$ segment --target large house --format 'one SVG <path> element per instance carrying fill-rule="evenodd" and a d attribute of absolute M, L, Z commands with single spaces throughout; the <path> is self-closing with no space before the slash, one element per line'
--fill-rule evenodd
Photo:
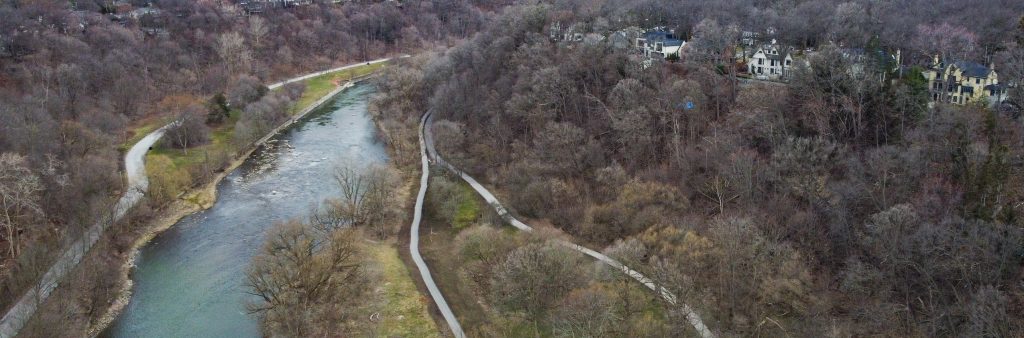
<path fill-rule="evenodd" d="M 877 76 L 880 81 L 884 82 L 890 73 L 898 73 L 901 68 L 902 59 L 900 49 L 894 53 L 890 53 L 880 48 L 871 49 L 857 48 L 842 48 L 837 51 L 850 63 L 850 73 L 854 76 L 870 75 Z"/>
<path fill-rule="evenodd" d="M 773 43 L 759 48 L 748 61 L 748 72 L 756 78 L 764 80 L 786 80 L 790 75 L 790 69 L 793 65 L 793 59 L 788 49 L 780 46 L 773 41 Z"/>
<path fill-rule="evenodd" d="M 942 101 L 959 105 L 963 105 L 974 102 L 979 102 L 991 105 L 1001 102 L 1005 99 L 1006 91 L 998 81 L 998 76 L 992 67 L 969 61 L 957 61 L 950 63 L 941 62 L 938 57 L 934 57 L 933 64 L 922 73 L 928 81 L 930 92 L 934 101 Z"/>
<path fill-rule="evenodd" d="M 683 46 L 685 46 L 686 42 L 677 38 L 670 32 L 659 30 L 653 30 L 642 34 L 636 40 L 636 48 L 644 55 L 649 58 L 660 58 L 667 59 L 673 56 L 677 58 L 681 56 L 680 52 Z"/>

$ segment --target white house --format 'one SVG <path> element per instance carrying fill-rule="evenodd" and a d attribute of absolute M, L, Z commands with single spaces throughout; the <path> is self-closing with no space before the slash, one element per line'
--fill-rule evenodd
<path fill-rule="evenodd" d="M 672 56 L 679 57 L 681 48 L 686 45 L 685 41 L 678 39 L 670 32 L 659 30 L 653 30 L 645 33 L 637 38 L 636 47 L 640 53 L 649 58 L 668 58 Z"/>
<path fill-rule="evenodd" d="M 756 78 L 766 80 L 783 80 L 788 79 L 791 67 L 793 66 L 793 59 L 788 49 L 781 47 L 773 42 L 773 43 L 757 49 L 757 50 L 749 60 L 748 65 L 748 72 Z"/>

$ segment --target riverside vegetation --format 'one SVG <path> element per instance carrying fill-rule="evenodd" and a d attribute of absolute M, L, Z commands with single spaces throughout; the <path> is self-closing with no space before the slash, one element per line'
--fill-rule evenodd
<path fill-rule="evenodd" d="M 403 52 L 430 51 L 386 70 L 372 111 L 401 173 L 418 161 L 417 126 L 420 114 L 432 109 L 439 152 L 492 188 L 516 215 L 546 229 L 537 237 L 497 230 L 502 223 L 454 182 L 436 184 L 430 208 L 439 237 L 429 245 L 445 291 L 455 293 L 454 309 L 481 334 L 504 336 L 681 336 L 689 334 L 677 308 L 650 300 L 651 293 L 609 292 L 618 282 L 547 243 L 550 236 L 569 236 L 641 270 L 698 310 L 711 329 L 722 335 L 811 336 L 1017 336 L 1024 330 L 1021 149 L 1020 114 L 978 105 L 928 105 L 928 88 L 918 69 L 937 53 L 994 63 L 1016 108 L 1024 103 L 1024 3 L 999 0 L 961 0 L 635 1 L 571 0 L 532 4 L 482 0 L 316 3 L 247 15 L 232 2 L 152 1 L 157 14 L 120 23 L 106 17 L 118 10 L 106 2 L 41 0 L 0 2 L 0 168 L 0 192 L 5 200 L 0 221 L 0 307 L 8 308 L 87 227 L 107 218 L 124 184 L 119 176 L 120 151 L 167 121 L 183 121 L 151 156 L 153 195 L 107 232 L 22 333 L 27 336 L 81 336 L 107 308 L 118 287 L 114 276 L 131 244 L 183 189 L 212 178 L 237 149 L 285 118 L 324 82 L 265 90 L 261 83 L 341 64 Z M 781 42 L 818 53 L 795 68 L 789 85 L 741 83 L 731 62 L 739 31 L 772 29 Z M 688 53 L 677 61 L 649 63 L 606 44 L 553 42 L 549 31 L 573 23 L 592 31 L 663 26 L 689 41 Z M 395 233 L 382 223 L 369 223 L 338 234 L 317 234 L 313 222 L 285 231 L 339 246 L 313 256 L 334 257 L 339 252 L 372 253 L 351 243 Z M 901 72 L 869 59 L 857 73 L 838 47 L 863 47 L 904 51 Z M 266 331 L 289 335 L 326 331 L 314 312 L 303 323 L 266 324 Z M 341 258 L 339 270 L 313 276 L 346 276 L 344 266 L 373 264 Z M 564 288 L 539 288 L 535 278 L 566 283 Z M 327 309 L 335 299 L 308 307 L 309 312 Z M 475 250 L 482 238 L 495 252 Z M 331 316 L 360 314 L 348 308 Z"/>
<path fill-rule="evenodd" d="M 18 204 L 5 204 L 4 234 L 0 236 L 4 249 L 0 256 L 0 308 L 6 309 L 39 279 L 57 255 L 91 225 L 108 218 L 113 205 L 124 186 L 118 172 L 120 153 L 147 133 L 177 118 L 183 121 L 149 157 L 147 165 L 155 190 L 125 218 L 109 229 L 76 269 L 72 270 L 22 334 L 28 336 L 83 336 L 103 315 L 120 288 L 116 276 L 133 242 L 167 211 L 166 207 L 186 189 L 211 180 L 238 151 L 337 82 L 370 71 L 373 67 L 336 74 L 270 92 L 261 84 L 302 73 L 417 49 L 471 34 L 490 13 L 468 2 L 401 7 L 394 3 L 329 3 L 290 8 L 274 8 L 260 15 L 248 16 L 233 3 L 164 0 L 131 4 L 156 9 L 143 17 L 117 22 L 107 16 L 118 10 L 103 1 L 42 1 L 7 1 L 0 3 L 0 103 L 0 151 L 3 155 L 1 187 L 20 196 Z M 185 196 L 189 203 L 207 204 L 203 199 Z M 6 173 L 21 173 L 24 180 L 11 180 Z M 64 325 L 49 325 L 59 319 Z"/>
<path fill-rule="evenodd" d="M 385 72 L 376 109 L 387 139 L 398 148 L 413 149 L 419 115 L 430 109 L 435 115 L 434 131 L 439 151 L 450 161 L 492 187 L 516 215 L 551 227 L 549 236 L 571 236 L 645 273 L 696 309 L 714 331 L 723 335 L 811 336 L 1014 336 L 1024 330 L 1024 291 L 1020 282 L 1024 243 L 1021 219 L 1020 116 L 979 105 L 929 105 L 926 83 L 914 67 L 880 77 L 892 68 L 868 63 L 863 73 L 853 73 L 837 49 L 817 37 L 793 39 L 820 49 L 787 85 L 742 83 L 722 60 L 730 60 L 728 44 L 735 39 L 737 19 L 707 6 L 685 2 L 708 17 L 687 23 L 688 14 L 657 16 L 684 5 L 649 0 L 638 4 L 579 7 L 567 3 L 512 7 L 476 36 L 450 49 L 411 59 Z M 618 292 L 603 292 L 606 283 L 586 279 L 573 255 L 562 255 L 542 238 L 532 242 L 477 223 L 461 231 L 451 228 L 456 202 L 438 201 L 441 228 L 459 239 L 436 252 L 436 264 L 458 260 L 448 271 L 466 276 L 468 291 L 448 282 L 447 292 L 470 294 L 477 303 L 452 301 L 456 313 L 468 318 L 467 330 L 502 336 L 686 336 L 689 329 L 676 308 L 655 301 L 650 312 L 628 311 Z M 691 37 L 692 48 L 682 61 L 647 64 L 605 43 L 552 42 L 547 30 L 558 21 L 598 26 L 638 24 L 644 20 L 679 28 Z M 864 36 L 866 42 L 906 51 L 911 65 L 930 61 L 930 50 L 916 49 L 913 25 L 908 36 L 888 33 L 908 24 L 890 21 L 890 27 L 860 26 L 869 33 L 822 30 L 849 44 Z M 1017 16 L 995 34 L 981 30 L 970 52 L 997 58 L 1021 54 L 1024 26 Z M 928 8 L 938 11 L 951 5 L 944 2 Z M 894 13 L 869 12 L 880 19 Z M 456 193 L 435 193 L 451 200 Z M 654 330 L 634 330 L 639 323 Z"/>

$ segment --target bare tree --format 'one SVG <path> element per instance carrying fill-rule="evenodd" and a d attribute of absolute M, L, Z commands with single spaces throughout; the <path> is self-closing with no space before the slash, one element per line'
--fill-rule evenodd
<path fill-rule="evenodd" d="M 222 34 L 217 38 L 217 42 L 215 49 L 217 53 L 225 63 L 227 67 L 228 74 L 233 74 L 240 70 L 247 69 L 252 58 L 251 52 L 247 46 L 243 36 L 236 32 L 231 32 Z"/>
<path fill-rule="evenodd" d="M 40 194 L 43 188 L 39 178 L 29 167 L 25 157 L 14 153 L 1 153 L 0 158 L 0 206 L 4 216 L 0 221 L 6 232 L 6 239 L 8 243 L 8 252 L 11 257 L 17 256 L 20 246 L 19 240 L 20 234 L 34 217 L 42 214 L 42 210 L 39 204 Z"/>
<path fill-rule="evenodd" d="M 588 288 L 580 290 L 575 290 L 568 295 L 554 312 L 552 320 L 555 334 L 560 337 L 606 337 L 612 335 L 614 325 L 619 319 L 615 312 L 614 299 L 608 290 L 597 288 Z"/>
<path fill-rule="evenodd" d="M 327 234 L 317 232 L 307 225 L 294 220 L 275 225 L 269 234 L 262 250 L 253 260 L 247 272 L 248 292 L 259 299 L 248 306 L 250 313 L 260 316 L 264 334 L 270 336 L 300 337 L 317 336 L 342 332 L 350 318 L 352 305 L 361 301 L 359 296 L 367 286 L 362 281 L 361 262 L 357 245 L 357 233 L 353 230 L 338 230 Z"/>
<path fill-rule="evenodd" d="M 327 200 L 325 207 L 315 209 L 312 217 L 315 227 L 324 231 L 331 231 L 344 227 L 370 227 L 378 237 L 382 238 L 388 234 L 395 216 L 397 207 L 396 192 L 398 181 L 397 174 L 391 169 L 380 166 L 371 166 L 363 168 L 351 166 L 339 166 L 335 171 L 334 178 L 342 193 L 340 198 Z"/>
<path fill-rule="evenodd" d="M 202 144 L 209 141 L 210 128 L 205 124 L 207 116 L 203 111 L 202 107 L 193 105 L 186 109 L 172 126 L 167 129 L 166 134 L 165 143 L 172 147 L 181 149 L 186 155 L 188 152 L 188 148 Z"/>
<path fill-rule="evenodd" d="M 544 314 L 560 299 L 584 282 L 584 276 L 579 267 L 578 256 L 568 252 L 567 249 L 552 243 L 535 243 L 518 248 L 509 254 L 504 262 L 496 266 L 491 285 L 491 296 L 498 306 L 507 311 L 525 313 L 531 320 L 539 321 L 544 319 Z"/>
<path fill-rule="evenodd" d="M 269 31 L 269 27 L 267 25 L 266 20 L 259 16 L 250 16 L 248 22 L 247 32 L 253 40 L 253 44 L 257 47 L 261 46 L 261 39 L 266 36 Z"/>

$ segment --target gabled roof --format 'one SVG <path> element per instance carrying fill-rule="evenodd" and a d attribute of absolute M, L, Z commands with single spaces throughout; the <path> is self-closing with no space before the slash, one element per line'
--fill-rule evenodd
<path fill-rule="evenodd" d="M 776 54 L 769 53 L 770 47 L 766 48 L 763 47 L 758 49 L 755 53 L 762 53 L 767 59 L 772 60 L 782 60 L 786 58 L 790 54 L 788 50 L 784 48 L 775 48 L 780 53 Z"/>
<path fill-rule="evenodd" d="M 982 65 L 975 62 L 967 61 L 958 61 L 954 63 L 957 68 L 961 70 L 964 76 L 979 78 L 983 78 L 988 77 L 991 71 L 987 66 Z"/>

